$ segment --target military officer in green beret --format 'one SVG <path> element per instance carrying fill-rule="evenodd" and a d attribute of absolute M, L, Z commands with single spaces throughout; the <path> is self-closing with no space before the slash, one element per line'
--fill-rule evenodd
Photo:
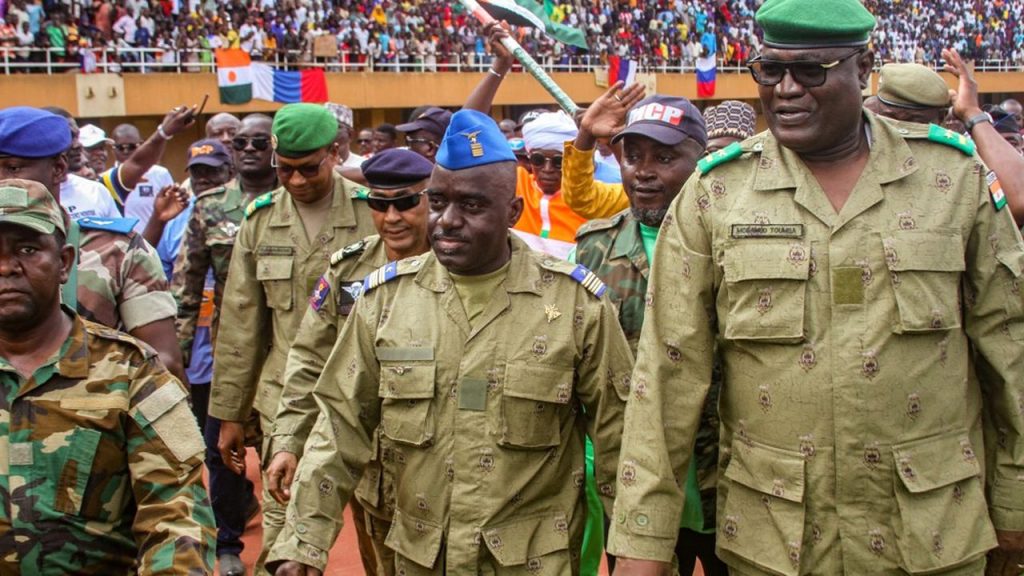
<path fill-rule="evenodd" d="M 749 64 L 770 130 L 704 158 L 672 204 L 658 237 L 626 418 L 609 550 L 619 557 L 616 576 L 667 574 L 684 503 L 683 483 L 718 347 L 723 366 L 717 553 L 734 574 L 983 574 L 1018 575 L 1024 549 L 1024 305 L 1020 286 L 1024 269 L 1024 247 L 998 184 L 966 138 L 931 125 L 890 124 L 861 109 L 861 98 L 875 59 L 866 46 L 875 20 L 858 0 L 770 0 L 757 13 L 766 48 Z"/>
<path fill-rule="evenodd" d="M 317 574 L 327 566 L 327 554 L 339 530 L 341 513 L 374 449 L 376 429 L 387 439 L 381 454 L 382 467 L 393 482 L 395 511 L 386 543 L 394 552 L 396 575 L 476 576 L 480 574 L 554 576 L 577 573 L 585 511 L 583 432 L 594 439 L 599 489 L 608 507 L 614 494 L 614 473 L 633 357 L 601 282 L 585 268 L 536 253 L 508 231 L 522 211 L 522 200 L 515 196 L 515 157 L 493 119 L 472 109 L 455 113 L 438 151 L 428 190 L 431 253 L 387 264 L 369 276 L 313 391 L 323 413 L 305 446 L 288 510 L 289 522 L 271 554 L 271 561 L 285 561 L 276 574 Z"/>
<path fill-rule="evenodd" d="M 271 126 L 275 165 L 281 188 L 258 197 L 245 209 L 245 217 L 236 238 L 222 304 L 209 413 L 222 421 L 218 445 L 225 463 L 236 473 L 245 473 L 244 424 L 254 406 L 261 416 L 261 427 L 269 439 L 279 400 L 287 354 L 307 306 L 307 300 L 334 252 L 374 232 L 372 218 L 364 200 L 365 190 L 341 179 L 332 169 L 338 160 L 335 117 L 323 107 L 310 104 L 292 104 L 279 109 Z M 260 566 L 284 521 L 284 510 L 267 494 L 264 480 L 263 517 L 263 549 Z M 264 465 L 270 462 L 264 449 Z"/>

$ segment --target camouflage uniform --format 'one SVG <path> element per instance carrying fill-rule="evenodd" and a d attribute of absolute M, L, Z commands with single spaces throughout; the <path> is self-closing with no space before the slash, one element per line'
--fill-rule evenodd
<path fill-rule="evenodd" d="M 385 244 L 378 236 L 372 236 L 332 254 L 329 268 L 317 285 L 288 356 L 279 410 L 276 415 L 270 453 L 285 451 L 301 457 L 304 445 L 320 413 L 312 392 L 336 341 L 340 323 L 344 324 L 361 290 L 363 278 L 387 263 Z M 376 571 L 381 574 L 393 574 L 393 554 L 384 543 L 394 508 L 380 465 L 377 448 L 354 495 L 360 505 L 351 507 L 361 547 L 372 544 L 363 540 L 368 535 L 373 543 L 369 554 L 363 554 L 364 562 L 376 556 Z M 370 518 L 359 517 L 364 510 Z M 378 445 L 383 439 L 376 433 Z"/>
<path fill-rule="evenodd" d="M 387 545 L 396 552 L 396 572 L 407 576 L 502 574 L 560 575 L 578 572 L 578 554 L 585 515 L 583 433 L 590 433 L 598 453 L 597 479 L 607 506 L 611 505 L 622 415 L 628 393 L 632 356 L 615 318 L 600 281 L 583 268 L 535 253 L 513 235 L 511 261 L 503 284 L 472 327 L 450 275 L 431 253 L 389 264 L 367 278 L 350 320 L 345 323 L 314 392 L 323 413 L 311 435 L 294 484 L 288 524 L 271 554 L 271 560 L 295 560 L 322 570 L 338 531 L 341 512 L 374 448 L 374 432 L 379 429 L 388 440 L 380 460 L 393 481 L 396 506 Z"/>
<path fill-rule="evenodd" d="M 219 321 L 219 310 L 222 302 L 234 241 L 243 219 L 245 206 L 251 202 L 255 195 L 244 194 L 236 180 L 232 180 L 224 186 L 206 191 L 197 196 L 174 266 L 174 271 L 171 282 L 171 291 L 178 304 L 176 327 L 185 365 L 189 364 L 193 341 L 203 299 L 203 294 L 208 271 L 212 268 L 214 277 L 213 317 L 211 323 L 211 338 L 215 343 Z"/>
<path fill-rule="evenodd" d="M 71 333 L 60 352 L 26 379 L 0 357 L 0 531 L 0 573 L 44 575 L 83 574 L 212 574 L 214 559 L 214 522 L 201 476 L 203 443 L 190 410 L 185 389 L 160 364 L 148 347 L 124 334 L 75 316 Z"/>
<path fill-rule="evenodd" d="M 866 112 L 872 141 L 868 161 L 848 200 L 838 213 L 802 160 L 767 132 L 703 159 L 664 220 L 647 296 L 648 308 L 633 379 L 634 396 L 628 406 L 610 551 L 624 557 L 670 560 L 683 496 L 673 474 L 686 466 L 711 374 L 716 340 L 723 364 L 717 553 L 735 574 L 983 573 L 986 551 L 997 545 L 993 529 L 1024 530 L 1024 304 L 1019 286 L 1024 275 L 1024 244 L 1002 200 L 986 184 L 986 171 L 967 139 L 935 126 L 892 124 Z M 983 413 L 996 431 L 983 439 Z"/>
<path fill-rule="evenodd" d="M 635 355 L 644 319 L 645 303 L 650 268 L 641 238 L 640 225 L 628 208 L 608 219 L 590 221 L 577 232 L 576 261 L 592 270 L 609 287 L 609 298 L 617 308 L 619 322 Z M 703 410 L 694 448 L 705 529 L 713 529 L 715 525 L 715 495 L 717 480 L 719 419 L 717 412 L 718 394 L 721 384 L 721 371 L 716 369 L 712 386 Z"/>
<path fill-rule="evenodd" d="M 215 357 L 209 414 L 223 421 L 245 422 L 254 407 L 260 414 L 266 445 L 279 404 L 287 355 L 307 308 L 309 296 L 336 251 L 376 231 L 365 202 L 355 199 L 363 189 L 339 177 L 334 178 L 333 203 L 323 228 L 313 242 L 309 242 L 293 200 L 283 187 L 259 197 L 245 209 L 246 217 L 237 235 L 220 313 L 222 322 L 231 329 L 219 335 Z M 271 498 L 264 482 L 264 556 L 284 521 L 284 510 Z M 270 460 L 265 444 L 263 463 L 268 464 Z"/>
<path fill-rule="evenodd" d="M 169 290 L 158 254 L 141 236 L 133 232 L 121 232 L 115 231 L 123 219 L 111 226 L 109 220 L 86 218 L 73 223 L 80 228 L 79 250 L 77 272 L 77 311 L 86 319 L 127 332 L 155 321 L 174 317 L 177 309 Z M 70 282 L 65 285 L 65 294 L 76 287 Z"/>

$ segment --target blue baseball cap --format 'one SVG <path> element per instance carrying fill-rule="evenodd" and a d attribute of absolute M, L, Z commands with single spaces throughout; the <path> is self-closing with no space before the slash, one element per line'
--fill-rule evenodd
<path fill-rule="evenodd" d="M 204 165 L 214 167 L 219 167 L 232 162 L 232 158 L 225 147 L 219 140 L 213 138 L 200 140 L 189 146 L 188 155 L 187 169 L 197 165 Z"/>
<path fill-rule="evenodd" d="M 456 171 L 502 162 L 515 162 L 516 158 L 507 140 L 495 121 L 487 115 L 475 110 L 463 109 L 453 115 L 435 157 L 436 164 L 446 169 Z"/>
<path fill-rule="evenodd" d="M 0 155 L 27 158 L 45 158 L 58 155 L 69 149 L 72 143 L 70 129 L 66 119 L 55 114 L 34 107 L 17 106 L 0 110 Z"/>

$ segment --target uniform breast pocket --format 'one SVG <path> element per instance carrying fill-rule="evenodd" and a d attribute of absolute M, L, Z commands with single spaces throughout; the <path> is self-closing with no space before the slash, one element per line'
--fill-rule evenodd
<path fill-rule="evenodd" d="M 547 449 L 561 444 L 560 430 L 562 419 L 572 398 L 574 375 L 574 370 L 570 367 L 519 362 L 513 362 L 507 366 L 501 402 L 500 445 L 511 448 L 524 449 Z"/>
<path fill-rule="evenodd" d="M 293 260 L 289 258 L 262 258 L 257 263 L 257 279 L 263 285 L 268 307 L 272 309 L 285 311 L 291 309 L 293 304 L 293 288 L 291 279 L 293 274 Z"/>
<path fill-rule="evenodd" d="M 11 443 L 10 448 L 10 461 L 12 500 L 22 500 L 27 504 L 23 509 L 44 517 L 65 514 L 79 516 L 82 511 L 97 449 L 102 435 L 101 431 L 82 427 L 75 427 L 62 439 L 58 448 L 54 449 L 39 442 Z"/>
<path fill-rule="evenodd" d="M 965 269 L 964 248 L 959 231 L 906 230 L 894 232 L 882 239 L 885 261 L 890 273 L 892 285 L 898 310 L 898 320 L 893 328 L 896 333 L 912 333 L 947 330 L 961 326 L 960 279 Z"/>
<path fill-rule="evenodd" d="M 752 340 L 784 343 L 801 341 L 804 337 L 804 316 L 810 257 L 809 247 L 801 243 L 769 243 L 750 240 L 726 248 L 724 260 L 724 279 L 728 296 L 728 309 L 726 317 L 725 338 L 732 340 Z"/>
<path fill-rule="evenodd" d="M 377 353 L 380 364 L 380 377 L 379 396 L 382 400 L 381 415 L 381 426 L 384 436 L 396 442 L 413 446 L 429 446 L 434 439 L 435 429 L 432 407 L 435 391 L 435 365 L 432 348 L 378 348 Z"/>

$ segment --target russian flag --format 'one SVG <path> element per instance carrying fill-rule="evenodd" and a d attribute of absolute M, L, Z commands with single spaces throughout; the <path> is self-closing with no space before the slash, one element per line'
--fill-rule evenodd
<path fill-rule="evenodd" d="M 696 64 L 697 94 L 699 98 L 710 98 L 714 96 L 716 88 L 716 77 L 717 67 L 715 55 L 711 54 L 697 59 Z"/>
<path fill-rule="evenodd" d="M 637 71 L 637 62 L 632 60 L 621 58 L 618 56 L 609 56 L 609 68 L 608 77 L 609 85 L 613 84 L 618 81 L 623 81 L 625 86 L 635 83 Z"/>
<path fill-rule="evenodd" d="M 323 69 L 306 69 L 299 71 L 291 71 L 279 70 L 263 63 L 252 63 L 252 98 L 283 103 L 295 103 L 299 102 L 320 103 L 328 101 L 328 96 L 325 75 Z"/>

